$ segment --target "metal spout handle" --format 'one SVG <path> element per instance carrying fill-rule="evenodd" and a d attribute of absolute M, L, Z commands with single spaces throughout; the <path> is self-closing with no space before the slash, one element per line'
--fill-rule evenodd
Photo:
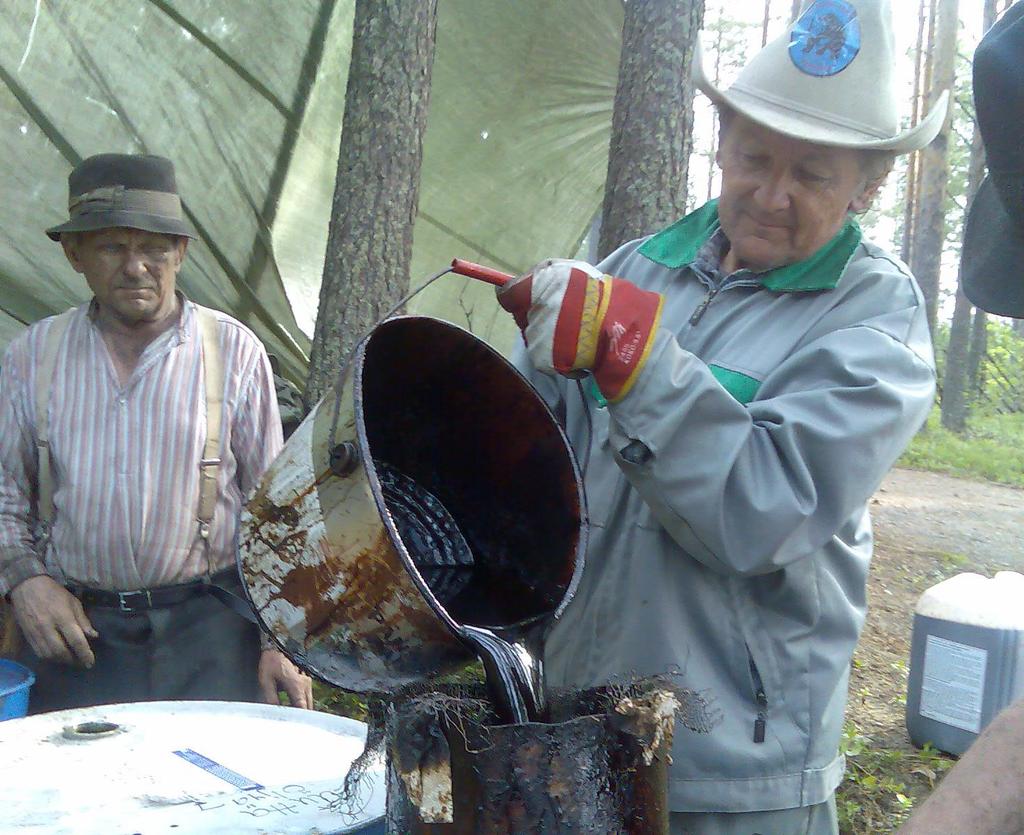
<path fill-rule="evenodd" d="M 482 265 L 456 258 L 451 263 L 452 272 L 501 287 L 514 278 L 514 276 Z"/>

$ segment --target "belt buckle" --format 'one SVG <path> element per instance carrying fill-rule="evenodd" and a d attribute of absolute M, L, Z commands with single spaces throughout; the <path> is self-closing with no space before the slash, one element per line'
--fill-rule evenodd
<path fill-rule="evenodd" d="M 143 596 L 147 608 L 152 608 L 152 598 L 149 589 L 142 589 L 133 591 L 121 592 L 117 592 L 118 604 L 118 610 L 123 613 L 133 613 L 139 610 L 129 602 L 129 598 Z"/>

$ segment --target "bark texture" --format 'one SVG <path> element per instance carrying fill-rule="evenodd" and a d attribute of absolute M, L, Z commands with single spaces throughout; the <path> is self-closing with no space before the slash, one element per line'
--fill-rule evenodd
<path fill-rule="evenodd" d="M 687 165 L 691 142 L 693 86 L 690 72 L 694 45 L 703 21 L 704 0 L 633 0 L 626 4 L 618 85 L 616 93 L 599 250 L 601 258 L 623 243 L 667 225 L 686 213 Z"/>
<path fill-rule="evenodd" d="M 925 297 L 930 328 L 934 331 L 937 311 L 942 253 L 946 230 L 946 186 L 949 174 L 948 153 L 951 131 L 951 120 L 948 113 L 939 134 L 921 154 L 920 190 L 911 257 L 911 266 Z M 943 91 L 953 89 L 958 21 L 958 0 L 938 0 L 936 14 L 926 112 L 934 105 Z"/>
<path fill-rule="evenodd" d="M 917 203 L 918 165 L 919 150 L 908 155 L 906 177 L 901 252 L 901 259 L 909 265 L 911 259 L 914 221 Z M 925 0 L 919 0 L 919 19 L 915 53 L 911 124 L 917 124 L 920 116 L 922 82 L 924 74 L 926 21 L 927 21 Z"/>
<path fill-rule="evenodd" d="M 356 0 L 352 52 L 334 198 L 306 395 L 307 406 L 316 402 L 329 390 L 357 341 L 401 298 L 408 288 L 414 221 L 417 214 L 423 141 L 426 126 L 436 34 L 437 0 Z"/>

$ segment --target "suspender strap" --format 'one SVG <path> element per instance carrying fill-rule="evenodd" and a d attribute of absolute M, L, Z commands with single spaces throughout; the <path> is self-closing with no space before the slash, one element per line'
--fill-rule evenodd
<path fill-rule="evenodd" d="M 220 348 L 217 317 L 212 310 L 196 305 L 198 328 L 201 342 L 207 419 L 207 431 L 205 447 L 200 465 L 199 498 L 197 515 L 200 535 L 204 540 L 208 539 L 217 499 L 217 476 L 220 463 L 220 450 L 224 371 Z"/>
<path fill-rule="evenodd" d="M 58 352 L 75 310 L 71 308 L 53 319 L 44 338 L 41 357 L 37 370 L 35 390 L 35 411 L 37 458 L 37 516 L 46 531 L 49 527 L 53 517 L 53 481 L 49 440 L 49 415 L 48 411 L 51 389 Z"/>
<path fill-rule="evenodd" d="M 196 305 L 197 323 L 201 347 L 205 393 L 207 426 L 205 447 L 200 465 L 199 497 L 197 515 L 200 536 L 207 542 L 217 500 L 217 478 L 220 462 L 220 449 L 223 403 L 224 370 L 220 348 L 217 316 L 212 310 Z M 35 393 L 35 419 L 37 458 L 37 518 L 42 524 L 44 532 L 48 533 L 54 513 L 53 496 L 53 478 L 49 439 L 49 402 L 57 358 L 62 341 L 76 309 L 73 308 L 54 318 L 45 334 L 36 378 Z"/>

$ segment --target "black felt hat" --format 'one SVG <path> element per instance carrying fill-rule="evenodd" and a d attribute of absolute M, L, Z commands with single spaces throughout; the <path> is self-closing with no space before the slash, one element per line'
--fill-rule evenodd
<path fill-rule="evenodd" d="M 1024 143 L 1021 138 L 1021 127 L 1024 121 L 1024 2 L 1019 1 L 987 32 L 974 55 L 974 95 L 978 122 L 985 145 L 989 172 L 972 203 L 967 220 L 961 259 L 961 284 L 968 299 L 979 308 L 998 315 L 1024 318 Z"/>
<path fill-rule="evenodd" d="M 195 238 L 195 233 L 184 217 L 172 162 L 164 157 L 149 155 L 101 154 L 84 159 L 69 175 L 69 221 L 46 230 L 46 234 L 54 241 L 59 240 L 61 233 L 120 227 Z"/>

